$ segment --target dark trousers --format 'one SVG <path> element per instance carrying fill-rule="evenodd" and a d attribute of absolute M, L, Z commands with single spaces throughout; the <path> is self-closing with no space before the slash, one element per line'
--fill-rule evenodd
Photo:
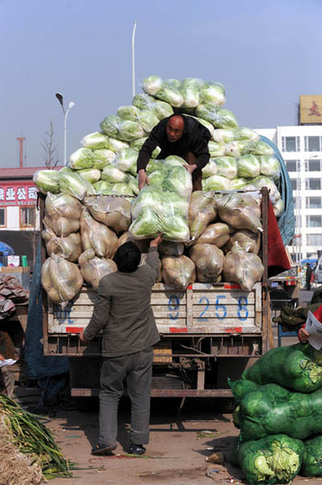
<path fill-rule="evenodd" d="M 128 394 L 131 402 L 131 426 L 129 436 L 131 443 L 138 444 L 146 444 L 149 442 L 150 396 L 152 373 L 153 350 L 151 347 L 142 351 L 128 355 L 110 358 L 104 358 L 101 370 L 100 379 L 100 392 L 99 399 L 100 403 L 99 420 L 100 436 L 99 434 L 98 444 L 111 445 L 115 444 L 117 435 L 117 415 L 119 402 L 124 390 L 124 384 L 126 381 Z"/>
<path fill-rule="evenodd" d="M 197 168 L 192 174 L 192 181 L 193 187 L 192 191 L 197 191 L 202 190 L 202 170 Z M 196 163 L 196 158 L 192 152 L 188 152 L 186 159 L 187 163 L 190 165 L 192 165 Z"/>

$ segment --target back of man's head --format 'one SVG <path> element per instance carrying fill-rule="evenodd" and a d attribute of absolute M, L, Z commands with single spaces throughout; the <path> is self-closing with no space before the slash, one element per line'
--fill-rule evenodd
<path fill-rule="evenodd" d="M 114 256 L 114 260 L 116 264 L 119 271 L 129 273 L 134 272 L 137 268 L 140 262 L 141 258 L 141 252 L 135 243 L 130 240 L 119 247 L 116 252 Z"/>

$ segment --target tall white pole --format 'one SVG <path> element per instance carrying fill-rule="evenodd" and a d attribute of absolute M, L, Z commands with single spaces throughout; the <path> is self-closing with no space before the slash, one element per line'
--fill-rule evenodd
<path fill-rule="evenodd" d="M 67 165 L 67 118 L 70 111 L 75 104 L 74 102 L 70 102 L 68 108 L 65 113 L 64 116 L 64 165 Z"/>
<path fill-rule="evenodd" d="M 135 36 L 137 24 L 137 21 L 134 22 L 134 23 L 132 35 L 132 97 L 136 96 L 135 95 Z"/>

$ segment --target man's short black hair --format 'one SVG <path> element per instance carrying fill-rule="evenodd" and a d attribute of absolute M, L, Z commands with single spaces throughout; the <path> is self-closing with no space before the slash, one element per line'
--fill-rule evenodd
<path fill-rule="evenodd" d="M 114 260 L 116 264 L 119 271 L 129 273 L 134 272 L 137 268 L 140 262 L 141 258 L 141 252 L 135 243 L 131 241 L 128 241 L 120 246 L 117 250 L 114 256 Z"/>

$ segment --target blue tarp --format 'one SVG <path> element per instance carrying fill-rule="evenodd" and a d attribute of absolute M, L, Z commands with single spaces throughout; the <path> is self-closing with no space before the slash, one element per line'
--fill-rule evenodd
<path fill-rule="evenodd" d="M 67 373 L 69 370 L 67 357 L 51 356 L 43 356 L 43 345 L 42 341 L 43 337 L 42 296 L 41 273 L 41 240 L 39 240 L 37 251 L 35 264 L 31 284 L 29 305 L 28 308 L 28 316 L 25 340 L 25 351 L 26 373 L 29 379 L 36 380 Z"/>
<path fill-rule="evenodd" d="M 266 137 L 261 135 L 260 139 L 266 143 L 274 149 L 276 157 L 277 157 L 280 163 L 281 176 L 280 179 L 280 185 L 278 188 L 281 194 L 282 199 L 284 202 L 285 208 L 283 213 L 279 219 L 278 224 L 284 246 L 289 245 L 291 242 L 295 234 L 295 218 L 294 211 L 293 194 L 293 190 L 290 178 L 284 161 L 282 156 L 280 152 L 276 146 L 271 140 Z"/>
<path fill-rule="evenodd" d="M 10 246 L 7 244 L 1 241 L 0 242 L 0 252 L 1 252 L 6 256 L 10 255 L 14 255 L 15 253 L 14 249 Z"/>

